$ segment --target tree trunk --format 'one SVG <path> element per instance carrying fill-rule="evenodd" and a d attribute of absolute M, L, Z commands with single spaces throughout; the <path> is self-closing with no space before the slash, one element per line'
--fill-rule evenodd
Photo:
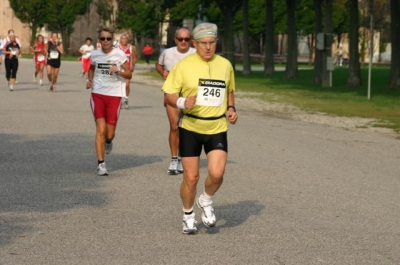
<path fill-rule="evenodd" d="M 323 55 L 322 57 L 323 52 L 320 50 L 316 49 L 316 45 L 314 45 L 315 56 L 314 61 L 314 70 L 313 83 L 317 84 L 321 84 L 322 83 Z M 322 19 L 322 0 L 314 0 L 315 18 L 315 36 L 319 33 L 323 32 Z"/>
<path fill-rule="evenodd" d="M 325 38 L 325 44 L 323 54 L 323 65 L 322 82 L 322 86 L 325 87 L 330 87 L 332 86 L 331 81 L 331 75 L 332 75 L 331 71 L 328 71 L 328 59 L 332 59 L 332 43 L 333 37 L 332 33 L 333 29 L 332 21 L 333 9 L 333 0 L 326 0 L 325 3 L 325 26 L 324 30 Z"/>
<path fill-rule="evenodd" d="M 298 51 L 297 42 L 296 20 L 295 18 L 296 0 L 286 0 L 288 17 L 288 47 L 286 67 L 285 76 L 286 79 L 292 79 L 297 77 L 297 49 Z"/>
<path fill-rule="evenodd" d="M 361 74 L 360 69 L 358 44 L 359 36 L 359 17 L 358 4 L 358 0 L 349 0 L 350 7 L 349 9 L 350 13 L 350 17 L 349 42 L 349 69 L 347 82 L 347 86 L 352 87 L 361 87 Z"/>
<path fill-rule="evenodd" d="M 231 7 L 226 5 L 224 15 L 224 29 L 225 27 L 224 36 L 224 43 L 225 49 L 224 53 L 226 58 L 230 61 L 234 69 L 235 67 L 234 46 L 234 42 L 233 21 L 233 11 Z"/>
<path fill-rule="evenodd" d="M 248 20 L 248 0 L 244 0 L 242 1 L 243 9 L 243 59 L 243 72 L 242 70 L 243 75 L 247 75 L 251 74 L 251 70 L 250 53 L 249 41 Z"/>
<path fill-rule="evenodd" d="M 32 24 L 31 27 L 31 38 L 30 43 L 31 47 L 33 47 L 36 41 L 36 37 L 38 25 L 34 24 Z"/>
<path fill-rule="evenodd" d="M 265 50 L 264 56 L 265 54 L 264 67 L 264 72 L 266 75 L 270 75 L 274 73 L 275 72 L 274 63 L 274 35 L 273 14 L 273 0 L 265 0 L 266 6 L 266 18 L 265 45 L 264 52 Z"/>
<path fill-rule="evenodd" d="M 391 52 L 391 63 L 390 74 L 389 87 L 394 88 L 400 86 L 400 34 L 399 36 L 400 28 L 400 5 L 399 0 L 390 0 L 391 18 L 391 22 L 390 31 L 392 51 Z"/>

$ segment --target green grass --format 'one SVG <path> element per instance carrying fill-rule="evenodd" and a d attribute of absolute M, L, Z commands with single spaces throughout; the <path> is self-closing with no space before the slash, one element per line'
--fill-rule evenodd
<path fill-rule="evenodd" d="M 260 72 L 254 72 L 249 76 L 243 76 L 240 71 L 236 73 L 236 83 L 238 91 L 249 92 L 259 92 L 256 97 L 267 101 L 271 101 L 291 104 L 309 112 L 323 112 L 334 115 L 345 116 L 354 116 L 377 119 L 380 122 L 374 126 L 393 128 L 400 133 L 400 89 L 389 89 L 387 85 L 389 78 L 389 67 L 374 67 L 372 71 L 371 94 L 371 100 L 367 99 L 367 90 L 368 68 L 361 68 L 362 82 L 362 88 L 350 88 L 346 86 L 348 70 L 347 68 L 336 68 L 333 74 L 333 86 L 330 88 L 323 87 L 312 83 L 313 75 L 313 70 L 302 70 L 298 72 L 298 78 L 289 80 L 284 78 L 284 72 L 278 72 L 271 76 L 266 76 Z"/>

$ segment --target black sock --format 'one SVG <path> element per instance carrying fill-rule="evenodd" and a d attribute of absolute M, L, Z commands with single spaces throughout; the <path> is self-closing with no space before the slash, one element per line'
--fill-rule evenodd
<path fill-rule="evenodd" d="M 98 160 L 98 164 L 104 163 L 104 160 Z"/>
<path fill-rule="evenodd" d="M 113 141 L 111 140 L 106 140 L 106 143 L 109 144 Z"/>
<path fill-rule="evenodd" d="M 185 215 L 191 215 L 193 213 L 193 209 L 191 212 L 184 212 Z"/>

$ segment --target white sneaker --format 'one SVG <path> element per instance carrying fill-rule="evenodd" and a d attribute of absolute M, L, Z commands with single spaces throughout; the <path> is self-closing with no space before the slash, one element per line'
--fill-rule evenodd
<path fill-rule="evenodd" d="M 106 168 L 105 162 L 101 163 L 100 163 L 97 168 L 97 175 L 102 176 L 108 176 L 108 172 Z"/>
<path fill-rule="evenodd" d="M 129 108 L 128 99 L 127 97 L 124 97 L 123 102 L 123 106 L 126 110 L 127 109 Z"/>
<path fill-rule="evenodd" d="M 173 175 L 179 174 L 178 173 L 178 158 L 171 158 L 171 160 L 168 170 L 167 169 L 168 174 Z"/>
<path fill-rule="evenodd" d="M 43 80 L 41 78 L 39 82 L 40 86 L 43 86 Z"/>
<path fill-rule="evenodd" d="M 197 232 L 197 225 L 196 227 L 197 222 L 195 219 L 195 213 L 193 213 L 189 215 L 183 215 L 182 228 L 182 233 L 185 234 L 196 234 Z"/>
<path fill-rule="evenodd" d="M 183 170 L 182 161 L 178 156 L 178 162 L 177 171 L 179 174 L 183 173 Z"/>
<path fill-rule="evenodd" d="M 112 150 L 113 146 L 113 145 L 112 141 L 111 143 L 107 143 L 106 141 L 105 146 L 105 152 L 106 154 L 110 154 Z"/>
<path fill-rule="evenodd" d="M 207 205 L 203 204 L 201 199 L 203 195 L 200 195 L 198 199 L 196 201 L 197 206 L 202 210 L 202 216 L 201 214 L 202 222 L 208 227 L 214 227 L 216 223 L 216 218 L 214 214 L 214 210 L 212 206 L 211 207 L 212 201 Z"/>
<path fill-rule="evenodd" d="M 10 91 L 13 91 L 13 85 L 10 85 L 9 88 Z"/>

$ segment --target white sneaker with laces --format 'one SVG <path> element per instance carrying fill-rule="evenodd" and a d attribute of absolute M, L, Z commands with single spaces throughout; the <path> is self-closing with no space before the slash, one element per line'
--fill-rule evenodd
<path fill-rule="evenodd" d="M 108 176 L 108 172 L 106 168 L 105 162 L 101 163 L 100 163 L 97 168 L 97 175 L 102 176 Z"/>
<path fill-rule="evenodd" d="M 184 170 L 183 169 L 182 162 L 180 158 L 178 156 L 178 162 L 177 171 L 179 174 L 183 173 Z"/>
<path fill-rule="evenodd" d="M 213 207 L 211 206 L 212 202 L 211 200 L 208 204 L 204 204 L 202 201 L 202 196 L 204 195 L 200 195 L 198 199 L 196 201 L 197 206 L 202 210 L 202 216 L 201 214 L 202 222 L 208 227 L 214 227 L 216 223 L 216 218 L 215 216 Z"/>
<path fill-rule="evenodd" d="M 168 170 L 167 169 L 168 174 L 173 175 L 179 174 L 178 173 L 178 158 L 171 158 L 171 160 Z"/>
<path fill-rule="evenodd" d="M 196 234 L 197 232 L 197 225 L 196 227 L 197 222 L 195 219 L 195 213 L 193 213 L 189 215 L 184 214 L 183 216 L 182 227 L 182 233 L 185 234 Z"/>

